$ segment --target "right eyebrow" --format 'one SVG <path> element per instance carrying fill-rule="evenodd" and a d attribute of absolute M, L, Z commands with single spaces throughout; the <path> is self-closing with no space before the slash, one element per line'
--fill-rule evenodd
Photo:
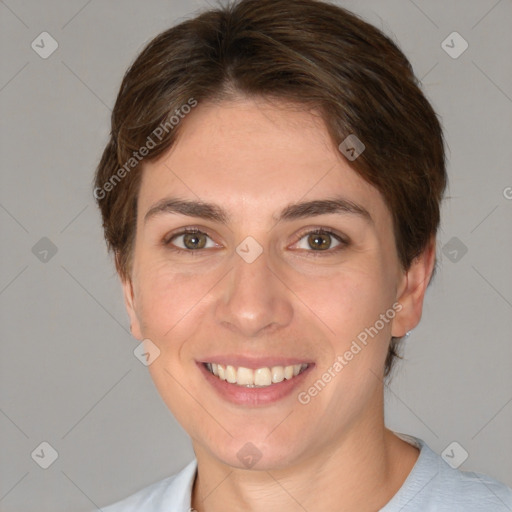
<path fill-rule="evenodd" d="M 200 201 L 196 201 L 184 200 L 176 198 L 165 198 L 151 207 L 145 215 L 144 222 L 147 222 L 150 218 L 163 213 L 179 214 L 192 217 L 197 217 L 217 222 L 228 225 L 229 217 L 223 209 L 213 204 Z"/>

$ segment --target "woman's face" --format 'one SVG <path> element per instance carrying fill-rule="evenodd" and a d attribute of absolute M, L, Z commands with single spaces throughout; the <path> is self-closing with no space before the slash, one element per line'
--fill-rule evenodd
<path fill-rule="evenodd" d="M 140 191 L 131 280 L 123 283 L 134 336 L 145 341 L 148 350 L 160 355 L 148 367 L 163 400 L 193 440 L 195 450 L 230 466 L 249 467 L 259 457 L 258 468 L 280 468 L 333 448 L 343 435 L 362 435 L 381 421 L 382 373 L 390 336 L 402 336 L 419 321 L 425 277 L 420 269 L 414 274 L 402 272 L 397 255 L 391 216 L 379 192 L 357 175 L 332 143 L 319 117 L 299 109 L 246 98 L 228 102 L 199 104 L 184 120 L 177 143 L 161 159 L 145 164 Z M 215 363 L 211 368 L 228 380 L 212 374 L 203 363 Z M 263 387 L 245 387 L 249 381 Z"/>

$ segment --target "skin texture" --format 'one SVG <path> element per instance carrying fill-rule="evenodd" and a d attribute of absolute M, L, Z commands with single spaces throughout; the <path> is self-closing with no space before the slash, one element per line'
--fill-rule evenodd
<path fill-rule="evenodd" d="M 200 104 L 184 121 L 176 144 L 157 161 L 145 163 L 138 203 L 138 216 L 131 277 L 122 283 L 133 335 L 139 340 L 149 339 L 160 349 L 160 355 L 148 368 L 164 401 L 191 438 L 199 464 L 191 505 L 200 512 L 247 510 L 357 510 L 361 512 L 378 510 L 396 493 L 417 460 L 418 450 L 398 438 L 384 427 L 382 374 L 389 340 L 414 328 L 420 320 L 424 294 L 434 265 L 434 241 L 406 272 L 400 266 L 395 244 L 391 215 L 379 192 L 357 175 L 332 143 L 319 116 L 289 104 L 240 97 L 230 101 Z M 357 335 L 376 322 L 396 302 L 401 309 L 307 406 L 298 402 L 296 392 L 274 404 L 256 407 L 235 405 L 218 396 L 199 370 L 195 361 L 208 361 L 208 356 L 227 354 L 291 357 L 316 363 L 299 392 L 308 389 L 350 346 Z M 359 215 L 332 213 L 276 223 L 277 216 L 289 203 L 340 196 L 368 210 L 371 220 Z M 157 214 L 144 221 L 145 214 L 160 200 L 170 197 L 214 203 L 225 209 L 231 218 L 228 224 L 170 213 Z M 196 227 L 208 234 L 206 249 L 175 253 L 165 242 L 183 227 Z M 264 251 L 253 263 L 247 263 L 234 250 L 248 236 L 254 237 Z M 309 244 L 308 232 L 315 228 L 331 229 L 348 243 L 327 236 L 328 251 Z M 248 441 L 255 445 L 263 456 L 251 470 L 247 469 L 236 455 Z M 184 250 L 183 235 L 171 240 Z"/>

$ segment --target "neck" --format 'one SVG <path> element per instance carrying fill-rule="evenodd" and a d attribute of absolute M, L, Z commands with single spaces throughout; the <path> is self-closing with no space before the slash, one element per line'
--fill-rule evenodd
<path fill-rule="evenodd" d="M 280 470 L 246 470 L 230 467 L 211 457 L 204 451 L 195 449 L 198 462 L 198 474 L 192 491 L 192 507 L 198 512 L 228 512 L 242 510 L 254 512 L 273 510 L 307 510 L 311 512 L 324 510 L 372 512 L 383 507 L 400 488 L 417 460 L 419 451 L 386 429 L 382 420 L 376 424 L 372 421 L 362 424 L 335 442 L 328 445 L 316 454 Z"/>

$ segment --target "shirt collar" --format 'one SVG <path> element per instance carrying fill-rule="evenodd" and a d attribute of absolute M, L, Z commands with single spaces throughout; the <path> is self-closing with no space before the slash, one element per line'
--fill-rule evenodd
<path fill-rule="evenodd" d="M 194 459 L 182 470 L 175 476 L 170 484 L 165 491 L 154 512 L 191 512 L 192 491 L 197 471 L 197 459 Z"/>

